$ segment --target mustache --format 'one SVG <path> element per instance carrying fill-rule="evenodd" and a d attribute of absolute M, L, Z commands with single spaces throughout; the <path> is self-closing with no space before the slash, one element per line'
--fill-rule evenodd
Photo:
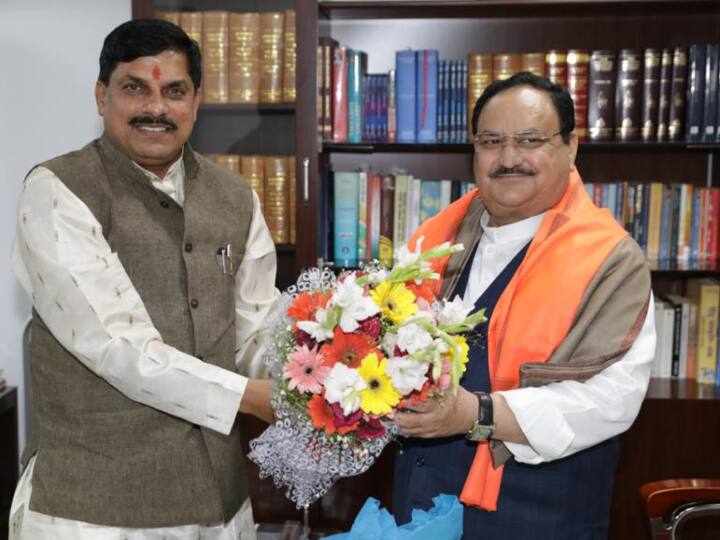
<path fill-rule="evenodd" d="M 520 175 L 533 176 L 536 174 L 534 170 L 528 168 L 522 167 L 516 167 L 508 168 L 501 166 L 488 173 L 489 178 L 497 178 L 501 176 L 508 175 Z"/>
<path fill-rule="evenodd" d="M 177 125 L 170 119 L 165 116 L 161 116 L 157 117 L 150 115 L 140 116 L 134 117 L 129 121 L 129 125 L 134 127 L 140 125 L 154 125 L 163 126 L 173 130 L 177 130 Z"/>

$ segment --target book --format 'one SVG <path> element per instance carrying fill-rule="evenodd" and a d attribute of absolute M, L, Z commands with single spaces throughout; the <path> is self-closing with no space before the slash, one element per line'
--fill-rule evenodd
<path fill-rule="evenodd" d="M 202 13 L 202 77 L 203 99 L 204 103 L 227 103 L 229 99 L 229 65 L 228 61 L 229 29 L 228 25 L 229 11 L 207 11 Z"/>
<path fill-rule="evenodd" d="M 419 216 L 419 220 L 420 224 L 431 217 L 439 213 L 442 207 L 442 189 L 440 180 L 423 180 L 421 186 Z M 449 191 L 447 195 L 449 199 Z"/>
<path fill-rule="evenodd" d="M 294 103 L 296 99 L 296 86 L 295 82 L 296 74 L 296 19 L 294 10 L 290 9 L 284 11 L 283 39 L 284 47 L 283 51 L 282 92 L 282 101 L 285 103 Z"/>
<path fill-rule="evenodd" d="M 618 63 L 615 104 L 615 139 L 619 141 L 630 141 L 637 140 L 640 134 L 642 85 L 642 54 L 640 50 L 634 49 L 620 49 L 618 57 Z"/>
<path fill-rule="evenodd" d="M 468 112 L 467 120 L 468 128 L 468 137 L 472 138 L 472 116 L 476 102 L 492 81 L 492 54 L 470 53 L 467 58 L 468 72 L 468 100 L 467 104 Z"/>
<path fill-rule="evenodd" d="M 391 175 L 386 175 L 382 177 L 381 187 L 380 228 L 379 251 L 379 260 L 384 264 L 390 266 L 393 264 L 393 242 L 394 220 L 394 204 L 395 198 L 394 194 L 395 186 L 395 178 Z"/>
<path fill-rule="evenodd" d="M 264 162 L 262 156 L 240 156 L 240 172 L 245 180 L 256 193 L 260 201 L 261 207 L 264 214 Z"/>
<path fill-rule="evenodd" d="M 696 44 L 689 46 L 688 57 L 687 86 L 685 140 L 689 142 L 698 142 L 702 140 L 703 118 L 703 109 L 705 98 L 705 80 L 706 54 L 707 50 L 705 45 Z"/>
<path fill-rule="evenodd" d="M 643 63 L 643 76 L 641 132 L 641 139 L 644 141 L 652 141 L 657 139 L 657 126 L 659 99 L 660 81 L 660 74 L 662 54 L 662 50 L 655 48 L 648 48 L 644 50 Z"/>
<path fill-rule="evenodd" d="M 493 55 L 493 79 L 494 81 L 507 79 L 521 70 L 521 55 L 516 53 L 500 53 Z"/>
<path fill-rule="evenodd" d="M 672 74 L 671 81 L 671 95 L 668 125 L 668 139 L 671 141 L 680 141 L 685 135 L 685 122 L 687 103 L 686 105 L 688 78 L 688 52 L 686 48 L 682 47 L 676 47 L 673 52 Z"/>
<path fill-rule="evenodd" d="M 268 156 L 263 159 L 265 176 L 264 181 L 264 216 L 273 239 L 275 243 L 289 243 L 289 221 L 288 217 L 289 209 L 289 179 L 287 158 L 283 156 Z"/>
<path fill-rule="evenodd" d="M 569 49 L 567 56 L 567 71 L 568 91 L 574 103 L 575 119 L 575 132 L 581 142 L 587 139 L 588 105 L 588 89 L 589 67 L 590 56 L 589 51 L 582 49 Z"/>
<path fill-rule="evenodd" d="M 230 13 L 228 21 L 229 37 L 228 45 L 229 79 L 229 103 L 259 103 L 260 67 L 260 36 L 259 13 Z"/>
<path fill-rule="evenodd" d="M 521 53 L 521 62 L 520 71 L 526 71 L 541 77 L 545 77 L 545 52 L 536 52 L 532 53 Z"/>
<path fill-rule="evenodd" d="M 565 87 L 567 86 L 567 50 L 551 49 L 546 52 L 545 59 L 546 68 L 545 71 L 548 79 L 555 84 Z"/>
<path fill-rule="evenodd" d="M 590 56 L 588 90 L 588 136 L 591 141 L 607 141 L 612 140 L 614 133 L 615 101 L 616 67 L 616 51 L 603 49 L 604 50 L 593 50 Z"/>
<path fill-rule="evenodd" d="M 331 38 L 327 37 L 319 37 L 319 43 L 320 51 L 318 56 L 319 60 L 319 76 L 321 79 L 321 85 L 318 100 L 318 111 L 322 110 L 321 117 L 321 140 L 334 140 L 335 119 L 336 109 L 335 110 L 337 96 L 335 96 L 336 89 L 335 68 L 335 56 L 338 46 L 338 42 Z M 346 73 L 344 81 L 345 86 L 340 88 L 340 101 L 344 100 L 346 95 Z M 347 123 L 346 114 L 347 116 L 346 102 L 344 102 L 344 110 L 342 102 L 340 114 L 344 113 L 344 125 L 346 130 Z M 346 140 L 346 135 L 342 140 Z"/>
<path fill-rule="evenodd" d="M 262 12 L 260 16 L 260 103 L 282 103 L 282 75 L 284 43 L 284 12 Z"/>
<path fill-rule="evenodd" d="M 420 143 L 437 143 L 437 94 L 438 72 L 438 50 L 423 50 L 416 53 L 416 89 L 417 93 L 416 102 L 416 126 L 417 132 L 416 141 Z"/>
<path fill-rule="evenodd" d="M 366 254 L 369 260 L 379 260 L 380 256 L 379 246 L 380 242 L 381 205 L 382 185 L 382 178 L 377 174 L 370 172 L 368 176 L 367 203 L 366 202 L 367 214 L 367 241 Z"/>
<path fill-rule="evenodd" d="M 716 43 L 706 45 L 706 57 L 704 78 L 705 78 L 702 131 L 701 138 L 704 142 L 715 142 L 716 138 L 716 126 L 718 119 L 718 63 L 720 60 L 720 44 Z"/>
<path fill-rule="evenodd" d="M 358 265 L 361 266 L 367 261 L 367 248 L 368 226 L 368 175 L 367 171 L 360 171 L 358 174 L 358 214 L 357 253 Z"/>
<path fill-rule="evenodd" d="M 331 91 L 332 95 L 332 140 L 339 142 L 344 142 L 348 140 L 348 50 L 344 47 L 340 46 L 333 49 L 332 83 Z"/>
<path fill-rule="evenodd" d="M 348 129 L 347 142 L 356 143 L 362 142 L 364 127 L 363 100 L 363 83 L 366 73 L 367 58 L 365 52 L 354 50 L 348 50 L 347 55 L 348 71 L 347 84 Z"/>
<path fill-rule="evenodd" d="M 393 219 L 394 223 L 392 240 L 395 251 L 407 241 L 407 209 L 408 187 L 410 179 L 409 175 L 404 173 L 399 173 L 395 175 L 394 194 Z"/>
<path fill-rule="evenodd" d="M 416 143 L 416 56 L 414 51 L 408 49 L 396 51 L 396 72 L 397 142 L 402 143 Z"/>
<path fill-rule="evenodd" d="M 657 133 L 657 141 L 666 141 L 668 138 L 669 114 L 671 97 L 672 78 L 672 70 L 673 50 L 669 48 L 662 49 L 660 72 L 659 77 L 658 106 Z"/>
<path fill-rule="evenodd" d="M 681 378 L 687 378 L 687 369 L 688 341 L 690 329 L 690 300 L 686 297 L 671 294 L 664 297 L 665 301 L 674 309 L 674 316 L 673 349 L 672 369 L 671 376 Z"/>
<path fill-rule="evenodd" d="M 359 172 L 334 172 L 334 252 L 333 256 L 336 267 L 349 268 L 356 268 L 358 264 L 358 206 L 359 184 Z"/>
<path fill-rule="evenodd" d="M 697 306 L 697 373 L 696 380 L 700 383 L 709 383 L 714 384 L 716 380 L 718 327 L 718 313 L 720 297 L 720 282 L 711 278 L 694 278 L 687 281 L 688 298 Z"/>
<path fill-rule="evenodd" d="M 396 69 L 391 69 L 388 74 L 387 87 L 387 141 L 392 143 L 397 141 L 397 124 L 396 120 L 397 110 L 396 87 Z"/>
<path fill-rule="evenodd" d="M 181 25 L 180 18 L 180 11 L 155 11 L 155 18 L 167 21 L 179 26 Z"/>

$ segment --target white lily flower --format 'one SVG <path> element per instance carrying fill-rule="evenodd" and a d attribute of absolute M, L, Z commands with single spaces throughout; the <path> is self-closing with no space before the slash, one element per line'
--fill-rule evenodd
<path fill-rule="evenodd" d="M 352 273 L 341 283 L 337 286 L 337 290 L 334 292 L 329 304 L 341 308 L 341 314 L 339 325 L 344 332 L 349 333 L 355 331 L 359 326 L 359 322 L 368 318 L 378 313 L 380 309 L 375 303 L 372 298 L 364 294 L 364 289 L 356 284 L 356 276 Z"/>
<path fill-rule="evenodd" d="M 429 332 L 420 326 L 411 322 L 411 323 L 402 325 L 398 330 L 398 340 L 397 344 L 400 349 L 412 354 L 426 348 L 432 344 L 433 339 Z"/>
<path fill-rule="evenodd" d="M 402 268 L 409 267 L 416 263 L 421 254 L 420 247 L 422 242 L 422 238 L 417 242 L 415 251 L 410 251 L 407 244 L 403 244 L 400 248 L 395 251 L 395 259 L 396 261 L 395 268 Z"/>
<path fill-rule="evenodd" d="M 370 285 L 377 285 L 388 279 L 390 274 L 387 270 L 383 269 L 378 269 L 367 274 L 367 280 Z"/>
<path fill-rule="evenodd" d="M 386 373 L 391 378 L 392 384 L 402 395 L 406 395 L 415 390 L 421 390 L 427 379 L 428 364 L 412 360 L 402 357 L 395 357 L 388 360 L 386 367 Z"/>
<path fill-rule="evenodd" d="M 448 343 L 444 340 L 440 338 L 436 338 L 433 343 L 433 346 L 441 355 L 447 353 L 450 349 Z"/>
<path fill-rule="evenodd" d="M 325 399 L 330 403 L 339 403 L 343 409 L 343 413 L 346 417 L 359 409 L 361 401 L 360 392 L 367 388 L 367 384 L 357 371 L 347 366 L 341 362 L 337 362 L 332 368 L 328 374 L 324 382 L 325 388 Z"/>
<path fill-rule="evenodd" d="M 452 301 L 443 300 L 444 305 L 438 316 L 439 323 L 445 325 L 452 325 L 457 324 L 464 320 L 469 314 L 473 307 L 465 308 L 462 300 L 458 294 Z"/>

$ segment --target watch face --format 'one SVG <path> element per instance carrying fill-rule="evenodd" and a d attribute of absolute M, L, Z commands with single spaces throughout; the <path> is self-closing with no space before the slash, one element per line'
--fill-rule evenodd
<path fill-rule="evenodd" d="M 494 425 L 486 425 L 475 422 L 470 430 L 467 435 L 467 439 L 475 441 L 481 441 L 488 440 L 492 435 L 494 431 Z"/>

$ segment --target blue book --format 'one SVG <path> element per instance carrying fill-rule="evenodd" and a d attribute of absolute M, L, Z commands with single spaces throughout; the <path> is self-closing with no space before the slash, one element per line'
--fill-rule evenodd
<path fill-rule="evenodd" d="M 416 107 L 415 103 L 416 99 L 416 58 L 414 50 L 407 50 L 396 51 L 396 109 L 397 143 L 416 143 Z"/>
<path fill-rule="evenodd" d="M 664 261 L 668 260 L 670 255 L 669 245 L 670 239 L 672 220 L 671 214 L 672 212 L 672 192 L 668 185 L 663 185 L 663 194 L 661 214 L 660 247 L 659 245 L 659 260 Z"/>
<path fill-rule="evenodd" d="M 364 117 L 363 110 L 364 103 L 363 99 L 364 63 L 364 59 L 365 53 L 348 49 L 348 142 L 355 143 L 362 142 L 363 132 L 363 121 Z"/>
<path fill-rule="evenodd" d="M 438 141 L 442 143 L 446 142 L 445 119 L 445 115 L 446 83 L 446 61 L 439 61 L 438 72 L 438 119 L 437 123 L 438 129 Z"/>
<path fill-rule="evenodd" d="M 461 112 L 459 122 L 458 142 L 466 142 L 468 139 L 468 101 L 467 99 L 468 91 L 467 87 L 468 83 L 468 66 L 467 61 L 461 61 L 461 91 L 459 95 Z"/>
<path fill-rule="evenodd" d="M 715 142 L 716 138 L 716 127 L 718 104 L 718 63 L 720 60 L 720 44 L 707 44 L 706 50 L 705 81 L 703 115 L 702 140 L 706 142 Z"/>
<path fill-rule="evenodd" d="M 686 141 L 691 142 L 698 142 L 702 140 L 703 120 L 704 119 L 703 108 L 705 100 L 705 89 L 706 45 L 694 44 L 689 47 L 688 60 L 688 69 L 686 107 Z"/>
<path fill-rule="evenodd" d="M 426 220 L 440 212 L 442 205 L 442 193 L 441 182 L 438 180 L 422 180 L 421 184 L 420 199 L 420 205 L 419 220 L 421 225 Z"/>
<path fill-rule="evenodd" d="M 701 215 L 701 195 L 699 189 L 693 189 L 692 193 L 691 210 L 690 253 L 690 260 L 699 260 L 700 245 L 700 229 L 701 225 L 700 221 Z"/>
<path fill-rule="evenodd" d="M 437 143 L 437 112 L 438 50 L 422 50 L 416 52 L 416 90 L 417 94 L 416 103 L 416 117 L 417 143 Z"/>
<path fill-rule="evenodd" d="M 355 172 L 335 172 L 334 177 L 334 258 L 335 266 L 340 268 L 345 267 L 354 268 L 358 267 L 358 234 L 359 210 L 358 206 L 359 192 L 359 174 Z"/>

